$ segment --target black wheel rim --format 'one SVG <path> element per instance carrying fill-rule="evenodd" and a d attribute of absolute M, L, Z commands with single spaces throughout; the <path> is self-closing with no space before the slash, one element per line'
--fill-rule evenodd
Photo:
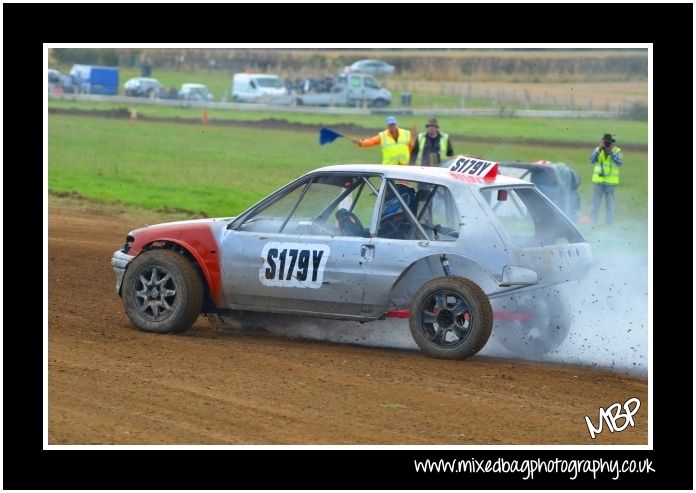
<path fill-rule="evenodd" d="M 470 334 L 474 320 L 471 307 L 462 295 L 454 291 L 448 290 L 438 290 L 426 298 L 419 308 L 419 329 L 429 342 L 441 348 L 454 348 L 464 343 Z"/>
<path fill-rule="evenodd" d="M 144 269 L 140 272 L 134 282 L 133 289 L 133 295 L 135 304 L 138 314 L 147 320 L 153 322 L 160 322 L 168 318 L 173 312 L 176 306 L 178 298 L 177 293 L 177 285 L 174 278 L 168 270 L 160 266 L 151 266 Z"/>

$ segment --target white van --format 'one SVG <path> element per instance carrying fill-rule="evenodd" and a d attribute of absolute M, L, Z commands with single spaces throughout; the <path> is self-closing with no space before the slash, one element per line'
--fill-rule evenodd
<path fill-rule="evenodd" d="M 258 74 L 238 73 L 233 75 L 232 96 L 233 101 L 238 102 L 260 102 L 271 101 L 276 98 L 288 95 L 288 91 L 285 87 L 283 81 L 279 76 L 271 74 Z"/>

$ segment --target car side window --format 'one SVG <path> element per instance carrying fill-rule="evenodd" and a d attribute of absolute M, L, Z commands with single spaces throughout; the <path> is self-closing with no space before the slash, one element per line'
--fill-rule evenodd
<path fill-rule="evenodd" d="M 364 83 L 365 87 L 377 89 L 381 87 L 373 78 L 369 77 L 365 77 L 364 79 Z"/>
<path fill-rule="evenodd" d="M 441 241 L 454 241 L 459 237 L 460 221 L 460 217 L 451 193 L 446 187 L 427 184 L 422 184 L 418 193 L 419 213 L 418 218 L 420 223 L 433 239 Z"/>
<path fill-rule="evenodd" d="M 459 217 L 452 197 L 448 189 L 440 185 L 421 182 L 398 183 L 389 179 L 380 213 L 380 220 L 377 233 L 377 237 L 406 240 L 421 240 L 426 239 L 442 241 L 453 241 L 459 237 Z"/>
<path fill-rule="evenodd" d="M 314 235 L 327 236 L 355 236 L 368 237 L 370 224 L 382 178 L 374 176 L 330 174 L 322 176 L 316 176 L 299 184 L 271 203 L 248 218 L 238 229 L 244 231 L 288 234 L 302 236 Z"/>
<path fill-rule="evenodd" d="M 497 217 L 502 227 L 510 236 L 513 242 L 523 248 L 528 247 L 581 242 L 582 238 L 572 224 L 555 209 L 549 200 L 541 195 L 534 188 L 500 189 L 484 189 L 480 192 Z"/>
<path fill-rule="evenodd" d="M 298 201 L 303 191 L 307 186 L 310 181 L 306 180 L 296 184 L 295 186 L 280 196 L 274 196 L 271 200 L 258 210 L 244 220 L 240 226 L 236 228 L 240 231 L 267 233 L 275 233 L 279 232 L 289 212 Z"/>

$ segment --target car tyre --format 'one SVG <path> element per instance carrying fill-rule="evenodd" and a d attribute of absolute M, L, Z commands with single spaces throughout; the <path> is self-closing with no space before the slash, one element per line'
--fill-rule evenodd
<path fill-rule="evenodd" d="M 423 285 L 418 291 L 413 299 L 409 322 L 411 333 L 415 341 L 422 351 L 433 357 L 447 359 L 467 359 L 478 353 L 485 345 L 491 334 L 493 323 L 493 313 L 489 299 L 480 287 L 469 279 L 456 276 L 448 276 L 434 279 Z"/>
<path fill-rule="evenodd" d="M 128 267 L 124 275 L 122 293 L 126 313 L 130 320 L 141 330 L 159 333 L 173 333 L 188 329 L 195 321 L 202 310 L 203 302 L 203 287 L 200 275 L 192 263 L 181 254 L 168 250 L 151 250 L 136 257 Z"/>
<path fill-rule="evenodd" d="M 516 355 L 527 358 L 539 358 L 557 349 L 567 337 L 571 326 L 571 317 L 562 296 L 551 293 L 527 293 L 516 300 L 517 310 L 530 312 L 530 318 L 525 320 L 501 322 L 500 327 L 496 327 L 496 336 L 504 347 Z"/>

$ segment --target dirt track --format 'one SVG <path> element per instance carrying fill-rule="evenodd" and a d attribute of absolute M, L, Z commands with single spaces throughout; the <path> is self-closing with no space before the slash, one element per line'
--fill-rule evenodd
<path fill-rule="evenodd" d="M 467 362 L 433 360 L 417 352 L 282 339 L 262 333 L 221 330 L 201 317 L 193 329 L 180 336 L 164 336 L 140 332 L 130 324 L 114 291 L 114 279 L 110 264 L 111 255 L 129 231 L 153 218 L 85 212 L 73 206 L 55 205 L 49 207 L 48 250 L 49 314 L 49 444 L 618 444 L 647 444 L 648 427 L 647 381 L 598 371 L 477 357 Z M 583 417 L 588 414 L 596 426 L 598 409 L 632 397 L 638 397 L 642 403 L 633 427 L 613 434 L 606 430 L 592 441 Z"/>

